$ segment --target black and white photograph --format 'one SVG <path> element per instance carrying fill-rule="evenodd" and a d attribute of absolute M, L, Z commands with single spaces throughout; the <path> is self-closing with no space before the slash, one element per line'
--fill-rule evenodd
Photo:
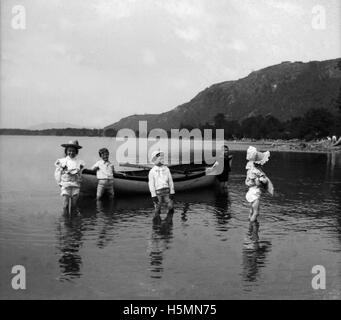
<path fill-rule="evenodd" d="M 214 316 L 222 313 L 221 305 L 214 303 L 223 300 L 341 300 L 341 0 L 22 0 L 1 0 L 0 159 L 0 300 L 111 300 L 123 303 L 117 314 L 123 318 L 159 318 L 163 316 Z M 178 302 L 163 309 L 153 302 Z"/>

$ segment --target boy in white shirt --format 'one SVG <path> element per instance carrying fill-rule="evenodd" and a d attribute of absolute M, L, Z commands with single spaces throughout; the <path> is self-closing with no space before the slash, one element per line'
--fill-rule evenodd
<path fill-rule="evenodd" d="M 155 209 L 155 214 L 154 218 L 160 218 L 161 206 L 163 202 L 167 204 L 168 211 L 169 215 L 173 213 L 173 196 L 175 193 L 173 180 L 170 171 L 168 167 L 164 165 L 164 153 L 161 151 L 154 151 L 151 156 L 151 161 L 154 165 L 149 174 L 149 188 L 154 205 Z"/>
<path fill-rule="evenodd" d="M 98 181 L 97 192 L 96 197 L 99 201 L 106 192 L 110 198 L 114 198 L 114 166 L 109 160 L 109 152 L 107 148 L 103 148 L 99 150 L 99 155 L 102 159 L 98 161 L 92 166 L 92 170 L 95 170 Z"/>

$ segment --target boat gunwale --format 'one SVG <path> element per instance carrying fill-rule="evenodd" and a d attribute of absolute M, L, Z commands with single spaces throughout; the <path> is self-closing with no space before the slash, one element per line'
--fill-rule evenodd
<path fill-rule="evenodd" d="M 146 172 L 146 175 L 140 176 L 128 174 L 131 172 L 135 172 L 133 171 L 128 171 L 126 176 L 124 176 L 120 173 L 115 173 L 114 176 L 115 179 L 128 180 L 135 181 L 148 182 L 148 170 L 141 170 L 140 173 L 142 173 Z M 206 176 L 206 171 L 203 170 L 199 172 L 189 173 L 188 174 L 184 173 L 183 176 L 173 176 L 173 181 L 176 182 L 180 182 L 184 181 L 191 180 L 205 176 Z M 96 176 L 96 174 L 87 172 L 88 173 L 82 173 L 82 175 L 87 176 Z"/>

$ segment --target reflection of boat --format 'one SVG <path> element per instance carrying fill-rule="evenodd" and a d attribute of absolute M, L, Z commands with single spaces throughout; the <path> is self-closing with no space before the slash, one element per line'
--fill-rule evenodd
<path fill-rule="evenodd" d="M 202 166 L 193 164 L 187 165 L 182 164 L 180 165 L 174 165 L 170 167 L 176 192 L 180 192 L 190 190 L 211 186 L 215 181 L 215 175 L 205 173 L 207 172 L 206 168 Z M 149 169 L 143 169 L 141 170 L 127 171 L 123 173 L 119 171 L 115 173 L 114 185 L 115 193 L 124 194 L 138 194 L 149 193 L 148 182 L 148 177 Z M 95 173 L 90 170 L 84 169 L 82 176 L 81 193 L 84 195 L 96 195 L 97 179 Z"/>

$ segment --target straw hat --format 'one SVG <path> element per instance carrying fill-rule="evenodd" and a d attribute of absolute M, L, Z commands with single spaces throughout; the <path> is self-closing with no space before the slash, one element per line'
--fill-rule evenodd
<path fill-rule="evenodd" d="M 70 140 L 68 143 L 60 145 L 65 148 L 69 147 L 73 147 L 77 149 L 81 149 L 83 147 L 79 145 L 78 140 Z"/>
<path fill-rule="evenodd" d="M 255 147 L 251 146 L 248 147 L 247 152 L 246 159 L 255 163 L 263 165 L 264 164 L 268 161 L 270 156 L 270 152 L 269 151 L 263 152 L 259 152 Z"/>
<path fill-rule="evenodd" d="M 164 152 L 162 151 L 154 151 L 151 155 L 150 160 L 152 163 L 156 163 L 155 162 L 157 158 L 158 157 L 162 155 L 163 156 L 164 156 Z"/>

